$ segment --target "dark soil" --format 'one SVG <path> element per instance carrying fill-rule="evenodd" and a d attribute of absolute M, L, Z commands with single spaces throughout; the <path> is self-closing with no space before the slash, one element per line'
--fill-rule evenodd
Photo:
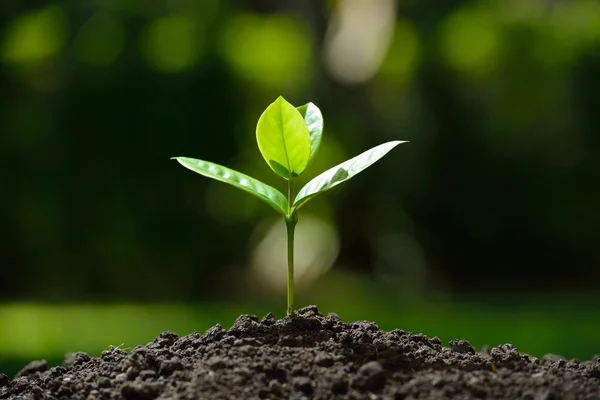
<path fill-rule="evenodd" d="M 443 347 L 439 339 L 397 330 L 390 332 L 380 330 L 376 324 L 367 322 L 344 323 L 333 313 L 324 318 L 314 306 L 302 309 L 292 318 L 277 320 L 270 314 L 260 321 L 254 316 L 240 316 L 229 331 L 217 325 L 202 335 L 196 333 L 180 338 L 175 333 L 165 332 L 148 345 L 136 347 L 129 353 L 117 348 L 104 351 L 98 359 L 82 353 L 68 355 L 63 366 L 48 368 L 45 361 L 37 361 L 28 365 L 11 381 L 0 373 L 0 399 L 260 399 L 523 399 L 540 400 L 563 399 L 600 399 L 600 359 L 584 362 L 565 360 L 557 356 L 546 356 L 540 359 L 519 353 L 514 346 L 507 344 L 477 353 L 465 340 L 450 342 L 449 347 Z"/>

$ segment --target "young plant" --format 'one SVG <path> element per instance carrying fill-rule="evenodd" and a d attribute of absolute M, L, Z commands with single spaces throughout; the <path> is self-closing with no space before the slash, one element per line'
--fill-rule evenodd
<path fill-rule="evenodd" d="M 287 315 L 293 313 L 294 279 L 294 232 L 298 219 L 298 210 L 312 198 L 348 180 L 370 166 L 403 141 L 391 141 L 375 147 L 322 173 L 310 181 L 296 193 L 295 188 L 296 179 L 313 160 L 320 146 L 323 129 L 323 119 L 319 108 L 311 103 L 296 108 L 280 96 L 277 100 L 267 107 L 259 119 L 256 130 L 256 139 L 262 156 L 273 171 L 287 181 L 287 197 L 278 190 L 247 175 L 211 162 L 185 157 L 173 157 L 183 166 L 204 176 L 227 183 L 254 195 L 271 206 L 284 217 L 287 229 L 288 274 L 287 291 Z"/>

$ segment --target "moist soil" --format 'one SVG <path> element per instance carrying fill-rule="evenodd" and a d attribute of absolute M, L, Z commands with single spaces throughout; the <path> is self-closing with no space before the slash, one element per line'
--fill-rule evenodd
<path fill-rule="evenodd" d="M 228 331 L 217 324 L 202 335 L 195 333 L 182 337 L 166 331 L 148 345 L 136 347 L 128 353 L 118 348 L 111 348 L 96 359 L 83 353 L 68 354 L 63 365 L 49 368 L 45 361 L 34 361 L 27 366 L 11 381 L 0 373 L 0 399 L 85 399 L 89 400 L 116 399 L 406 399 L 523 399 L 540 400 L 563 399 L 600 399 L 600 359 L 582 362 L 549 355 L 540 359 L 522 354 L 510 343 L 478 352 L 465 340 L 452 341 L 445 348 L 437 337 L 429 338 L 421 334 L 408 334 L 401 330 L 383 331 L 374 323 L 368 322 L 345 323 L 335 314 L 323 316 L 315 306 L 300 309 L 293 317 L 278 320 L 270 313 L 260 321 L 256 316 L 241 315 Z"/>

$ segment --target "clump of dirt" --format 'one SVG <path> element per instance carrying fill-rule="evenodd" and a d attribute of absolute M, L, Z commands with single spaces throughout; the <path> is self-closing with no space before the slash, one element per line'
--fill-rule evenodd
<path fill-rule="evenodd" d="M 62 366 L 48 368 L 45 361 L 35 361 L 27 366 L 11 381 L 0 373 L 0 399 L 85 399 L 89 400 L 120 399 L 411 399 L 521 399 L 541 400 L 562 399 L 600 399 L 600 359 L 585 362 L 569 361 L 550 355 L 540 359 L 519 353 L 514 346 L 507 344 L 477 353 L 468 342 L 463 340 L 450 342 L 449 347 L 443 347 L 438 338 L 429 338 L 421 334 L 406 334 L 403 330 L 381 331 L 375 323 L 365 322 L 346 323 L 334 314 L 323 316 L 315 306 L 300 309 L 294 317 L 277 320 L 270 313 L 260 321 L 256 316 L 241 315 L 228 331 L 217 324 L 202 335 L 195 333 L 181 338 L 171 332 L 165 332 L 148 345 L 135 347 L 130 353 L 113 347 L 95 359 L 84 353 L 69 354 Z"/>

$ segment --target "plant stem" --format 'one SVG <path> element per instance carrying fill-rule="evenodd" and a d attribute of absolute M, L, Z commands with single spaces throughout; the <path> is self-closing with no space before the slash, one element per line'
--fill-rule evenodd
<path fill-rule="evenodd" d="M 287 315 L 291 315 L 293 311 L 294 283 L 294 233 L 296 224 L 298 220 L 296 211 L 291 212 L 294 199 L 294 183 L 291 177 L 288 181 L 288 213 L 285 218 L 287 234 L 288 271 L 287 294 Z"/>
<path fill-rule="evenodd" d="M 288 263 L 288 271 L 287 294 L 287 315 L 292 314 L 293 310 L 294 284 L 294 233 L 296 221 L 286 219 L 287 237 Z"/>

